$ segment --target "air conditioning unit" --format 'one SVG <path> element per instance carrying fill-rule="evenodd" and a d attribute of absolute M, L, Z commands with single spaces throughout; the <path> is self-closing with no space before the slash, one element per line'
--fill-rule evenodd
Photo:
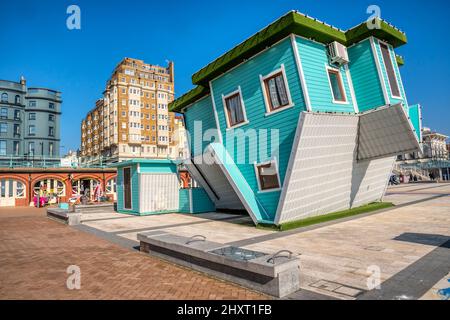
<path fill-rule="evenodd" d="M 347 49 L 345 46 L 340 43 L 336 41 L 334 41 L 328 46 L 331 63 L 341 65 L 348 64 L 349 60 L 348 56 Z"/>

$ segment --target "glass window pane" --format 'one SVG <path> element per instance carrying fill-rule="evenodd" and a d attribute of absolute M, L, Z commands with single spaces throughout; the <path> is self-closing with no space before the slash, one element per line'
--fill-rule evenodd
<path fill-rule="evenodd" d="M 345 101 L 344 95 L 342 91 L 343 90 L 341 82 L 341 80 L 338 73 L 333 71 L 329 71 L 329 77 L 330 81 L 334 100 L 339 101 Z"/>
<path fill-rule="evenodd" d="M 270 162 L 272 163 L 257 166 L 257 169 L 259 177 L 258 177 L 260 184 L 261 191 L 262 190 L 276 189 L 280 188 L 278 176 L 278 173 L 276 169 L 276 165 L 274 162 Z"/>
<path fill-rule="evenodd" d="M 400 92 L 395 73 L 391 58 L 389 49 L 386 45 L 381 43 L 380 45 L 384 62 L 387 73 L 392 95 L 395 96 L 400 97 Z"/>
<path fill-rule="evenodd" d="M 229 122 L 230 126 L 233 126 L 240 123 L 245 121 L 244 116 L 243 109 L 241 103 L 240 96 L 241 95 L 237 94 L 226 99 L 225 103 L 228 114 Z"/>

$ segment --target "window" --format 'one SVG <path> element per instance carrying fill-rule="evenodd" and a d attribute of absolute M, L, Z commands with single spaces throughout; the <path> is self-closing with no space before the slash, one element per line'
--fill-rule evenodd
<path fill-rule="evenodd" d="M 30 154 L 31 156 L 34 155 L 35 151 L 35 143 L 33 142 L 29 142 L 28 149 L 29 156 Z"/>
<path fill-rule="evenodd" d="M 54 151 L 53 142 L 50 142 L 49 145 L 49 156 L 54 156 Z"/>
<path fill-rule="evenodd" d="M 113 178 L 109 180 L 106 185 L 106 193 L 112 194 L 110 193 L 116 193 L 116 178 Z"/>
<path fill-rule="evenodd" d="M 8 94 L 6 93 L 2 93 L 1 98 L 1 102 L 6 102 L 7 104 L 8 100 Z"/>
<path fill-rule="evenodd" d="M 20 114 L 20 110 L 15 110 L 14 113 L 14 118 L 15 120 L 19 120 L 21 119 Z"/>
<path fill-rule="evenodd" d="M 13 144 L 13 152 L 15 156 L 18 156 L 20 152 L 19 145 L 20 147 L 20 142 L 18 141 L 14 141 Z"/>
<path fill-rule="evenodd" d="M 51 114 L 49 114 L 48 117 L 48 121 L 54 122 L 55 119 L 55 115 Z"/>
<path fill-rule="evenodd" d="M 36 120 L 36 113 L 29 113 L 29 120 Z"/>
<path fill-rule="evenodd" d="M 16 95 L 15 98 L 15 104 L 20 104 L 21 103 L 21 99 L 19 95 Z"/>
<path fill-rule="evenodd" d="M 8 129 L 8 127 L 7 123 L 0 123 L 0 134 L 6 134 Z"/>
<path fill-rule="evenodd" d="M 30 125 L 29 128 L 29 135 L 33 135 L 34 136 L 36 132 L 35 127 L 35 125 Z"/>
<path fill-rule="evenodd" d="M 271 112 L 281 108 L 291 106 L 292 104 L 290 95 L 287 84 L 287 81 L 284 70 L 284 66 L 282 66 L 281 70 L 276 71 L 273 73 L 265 77 L 261 77 L 262 82 L 266 100 L 268 112 Z"/>
<path fill-rule="evenodd" d="M 29 107 L 36 107 L 36 101 L 29 101 Z"/>
<path fill-rule="evenodd" d="M 385 44 L 380 42 L 380 46 L 384 63 L 388 77 L 388 79 L 391 91 L 393 97 L 399 98 L 401 99 L 400 91 L 395 73 L 394 67 L 391 59 L 389 47 Z"/>
<path fill-rule="evenodd" d="M 16 183 L 16 197 L 21 198 L 23 198 L 25 195 L 25 189 L 24 184 L 18 181 Z"/>
<path fill-rule="evenodd" d="M 18 124 L 14 124 L 13 130 L 13 134 L 16 136 L 20 136 L 20 125 Z"/>
<path fill-rule="evenodd" d="M 51 137 L 55 136 L 54 135 L 54 127 L 49 127 L 49 134 L 47 134 Z"/>
<path fill-rule="evenodd" d="M 276 159 L 271 161 L 266 163 L 259 164 L 255 164 L 255 168 L 259 187 L 260 191 L 266 191 L 270 190 L 274 191 L 280 189 L 280 183 L 277 165 Z"/>
<path fill-rule="evenodd" d="M 328 76 L 333 98 L 333 102 L 338 103 L 344 103 L 348 100 L 346 100 L 346 96 L 344 90 L 341 74 L 340 74 L 339 70 L 330 68 L 328 66 Z"/>
<path fill-rule="evenodd" d="M 246 123 L 246 117 L 242 99 L 240 87 L 237 91 L 232 93 L 227 96 L 223 96 L 223 102 L 225 107 L 227 122 L 229 128 L 242 124 Z"/>
<path fill-rule="evenodd" d="M 0 140 L 0 155 L 2 156 L 6 156 L 7 151 L 6 148 L 6 141 L 4 140 Z"/>
<path fill-rule="evenodd" d="M 6 108 L 1 108 L 0 111 L 0 118 L 5 119 L 9 118 L 8 117 L 8 109 Z"/>
<path fill-rule="evenodd" d="M 51 102 L 49 102 L 49 109 L 55 109 L 55 104 Z"/>

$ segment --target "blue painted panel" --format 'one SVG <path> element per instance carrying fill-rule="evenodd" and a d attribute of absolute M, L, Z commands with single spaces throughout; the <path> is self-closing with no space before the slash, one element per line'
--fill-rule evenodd
<path fill-rule="evenodd" d="M 143 173 L 177 173 L 177 165 L 174 163 L 141 163 L 140 166 L 140 172 Z"/>
<path fill-rule="evenodd" d="M 190 200 L 189 195 L 190 189 L 180 189 L 179 192 L 179 203 L 180 209 L 179 207 L 179 212 L 184 213 L 190 213 Z"/>
<path fill-rule="evenodd" d="M 186 127 L 189 133 L 189 141 L 191 153 L 192 157 L 193 156 L 201 155 L 207 146 L 210 142 L 214 142 L 214 138 L 208 141 L 203 141 L 204 134 L 207 130 L 212 129 L 217 129 L 211 98 L 212 97 L 208 96 L 198 101 L 188 108 L 185 113 L 185 121 Z"/>
<path fill-rule="evenodd" d="M 189 190 L 192 194 L 193 209 L 193 213 L 197 213 L 212 212 L 216 209 L 214 204 L 211 200 L 206 192 L 203 188 L 194 188 Z"/>
<path fill-rule="evenodd" d="M 422 124 L 421 113 L 420 108 L 422 107 L 418 104 L 410 106 L 409 107 L 409 114 L 410 120 L 415 130 L 415 133 L 419 142 L 422 142 L 422 135 L 421 130 Z"/>
<path fill-rule="evenodd" d="M 312 109 L 313 111 L 332 112 L 339 112 L 354 113 L 354 108 L 346 72 L 344 67 L 339 68 L 342 78 L 346 96 L 348 103 L 346 104 L 334 103 L 328 75 L 327 66 L 330 66 L 327 54 L 327 49 L 325 45 L 302 38 L 296 36 L 297 45 L 301 61 Z"/>
<path fill-rule="evenodd" d="M 224 139 L 224 144 L 235 163 L 236 168 L 248 186 L 253 195 L 249 196 L 268 213 L 268 219 L 273 219 L 277 208 L 280 192 L 259 193 L 254 167 L 254 162 L 265 162 L 275 155 L 278 161 L 281 183 L 283 183 L 300 112 L 306 110 L 303 93 L 301 87 L 293 50 L 289 37 L 270 48 L 221 76 L 211 82 L 220 125 L 221 132 L 228 135 Z M 280 68 L 283 63 L 286 73 L 287 81 L 294 107 L 268 116 L 265 115 L 266 111 L 262 86 L 260 80 L 260 75 L 265 76 Z M 236 129 L 227 130 L 222 95 L 226 95 L 238 89 L 239 85 L 241 87 L 247 118 L 249 123 Z M 260 141 L 267 141 L 267 148 L 257 147 Z M 244 139 L 245 134 L 254 138 Z M 252 132 L 246 129 L 256 129 Z M 238 152 L 242 149 L 246 152 Z"/>
<path fill-rule="evenodd" d="M 360 43 L 348 48 L 349 59 L 350 59 L 349 67 L 359 111 L 362 112 L 386 105 L 385 102 L 382 87 L 380 82 L 376 63 L 369 38 Z"/>

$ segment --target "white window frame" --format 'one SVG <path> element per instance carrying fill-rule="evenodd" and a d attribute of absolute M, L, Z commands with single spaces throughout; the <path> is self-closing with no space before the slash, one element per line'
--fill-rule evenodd
<path fill-rule="evenodd" d="M 400 83 L 398 78 L 397 77 L 396 71 L 393 60 L 392 59 L 391 51 L 392 47 L 389 43 L 377 39 L 378 43 L 378 46 L 380 50 L 381 61 L 382 61 L 386 74 L 389 92 L 390 92 L 390 96 L 395 99 L 404 100 L 403 97 L 399 96 L 395 96 L 392 91 L 391 83 L 390 82 L 385 60 L 384 59 L 381 44 L 383 44 L 387 46 L 390 60 L 394 73 L 394 77 L 401 96 L 402 92 L 402 91 Z"/>
<path fill-rule="evenodd" d="M 265 104 L 266 110 L 265 116 L 269 116 L 293 107 L 294 107 L 294 104 L 292 100 L 290 91 L 288 83 L 285 69 L 284 64 L 281 64 L 280 68 L 264 76 L 260 74 L 260 83 L 262 90 L 264 100 Z M 273 110 L 270 109 L 269 94 L 266 89 L 265 80 L 272 77 L 277 74 L 278 74 L 281 73 L 282 75 L 288 99 L 288 105 L 281 107 L 277 109 Z"/>
<path fill-rule="evenodd" d="M 325 64 L 326 71 L 326 75 L 327 77 L 331 95 L 332 98 L 332 102 L 335 104 L 348 105 L 349 103 L 349 99 L 348 101 L 346 90 L 341 71 L 339 68 L 335 68 Z M 329 72 L 330 71 L 338 72 L 339 78 L 340 81 L 342 85 L 343 95 L 345 101 L 341 101 L 335 100 Z"/>
<path fill-rule="evenodd" d="M 246 110 L 243 98 L 242 91 L 240 86 L 238 86 L 238 89 L 226 95 L 222 95 L 222 102 L 226 120 L 227 128 L 227 130 L 234 129 L 240 127 L 249 123 L 248 118 L 247 120 Z M 233 126 L 230 125 L 230 124 L 227 107 L 226 104 L 226 100 L 230 97 L 235 96 L 233 95 L 239 94 L 242 110 L 244 118 L 244 121 Z"/>
<path fill-rule="evenodd" d="M 254 162 L 254 166 L 255 174 L 258 186 L 258 193 L 263 193 L 276 192 L 281 190 L 281 184 L 279 171 L 277 158 L 275 156 L 274 158 L 268 161 L 262 162 L 260 163 Z M 273 163 L 275 167 L 277 175 L 278 182 L 279 188 L 267 189 L 262 190 L 261 186 L 259 174 L 258 167 L 264 165 L 270 164 Z"/>

